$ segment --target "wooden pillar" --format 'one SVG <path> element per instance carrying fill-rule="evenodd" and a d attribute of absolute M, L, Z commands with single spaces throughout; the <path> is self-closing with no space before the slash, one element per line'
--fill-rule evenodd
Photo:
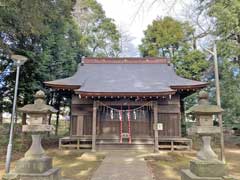
<path fill-rule="evenodd" d="M 97 125 L 96 123 L 97 128 L 96 133 L 97 135 L 100 134 L 100 124 L 101 112 L 99 111 L 97 111 Z M 98 107 L 99 109 L 99 104 Z"/>
<path fill-rule="evenodd" d="M 96 101 L 94 101 L 93 106 L 93 112 L 92 127 L 92 151 L 95 152 L 96 150 L 96 120 L 97 116 L 96 118 L 97 114 L 97 105 Z"/>
<path fill-rule="evenodd" d="M 154 102 L 153 106 L 154 114 L 154 152 L 158 152 L 159 151 L 158 136 L 157 124 L 158 122 L 158 106 L 157 102 Z"/>
<path fill-rule="evenodd" d="M 179 135 L 181 138 L 182 134 L 182 125 L 184 125 L 184 135 L 187 135 L 186 119 L 185 116 L 185 106 L 184 101 L 180 96 L 180 112 L 179 117 L 180 115 L 179 122 Z"/>
<path fill-rule="evenodd" d="M 70 98 L 70 110 L 69 115 L 70 119 L 68 120 L 70 120 L 69 129 L 69 135 L 72 136 L 72 129 L 73 131 L 72 124 L 73 118 L 72 111 L 72 107 L 73 105 L 72 100 L 74 95 L 75 94 L 71 93 Z"/>

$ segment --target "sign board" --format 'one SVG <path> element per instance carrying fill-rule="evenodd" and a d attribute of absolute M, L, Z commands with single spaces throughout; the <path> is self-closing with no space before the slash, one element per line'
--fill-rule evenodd
<path fill-rule="evenodd" d="M 163 123 L 157 123 L 157 130 L 163 130 Z"/>

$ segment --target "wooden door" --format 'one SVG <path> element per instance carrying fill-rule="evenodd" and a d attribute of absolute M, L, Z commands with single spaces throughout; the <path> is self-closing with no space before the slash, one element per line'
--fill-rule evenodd
<path fill-rule="evenodd" d="M 92 114 L 88 113 L 90 114 L 83 115 L 83 135 L 92 135 Z"/>
<path fill-rule="evenodd" d="M 138 112 L 138 114 L 134 116 L 134 114 L 130 112 L 130 125 L 129 127 L 128 116 L 128 111 L 123 111 L 122 114 L 122 133 L 126 133 L 125 134 L 129 133 L 129 129 L 130 131 L 132 139 L 133 138 L 143 137 L 147 137 L 151 136 L 152 132 L 152 124 L 150 114 L 150 112 L 146 110 L 147 111 Z M 109 113 L 101 113 L 100 115 L 99 126 L 100 126 L 99 130 L 99 134 L 100 136 L 109 137 L 115 137 L 119 138 L 120 136 L 120 127 L 121 125 L 119 117 L 119 113 L 114 113 L 113 117 L 111 117 Z"/>
<path fill-rule="evenodd" d="M 126 114 L 124 117 L 123 126 L 123 130 L 124 132 L 128 132 L 129 128 L 131 128 L 130 129 L 131 137 L 134 138 L 148 137 L 151 136 L 152 128 L 151 123 L 150 112 L 148 111 L 141 111 L 143 112 L 139 112 L 134 118 L 134 114 L 132 113 L 131 112 L 130 119 L 130 127 L 129 126 L 128 117 Z"/>

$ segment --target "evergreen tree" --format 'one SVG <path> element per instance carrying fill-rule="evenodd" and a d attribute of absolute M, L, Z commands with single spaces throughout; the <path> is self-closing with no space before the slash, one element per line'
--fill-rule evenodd
<path fill-rule="evenodd" d="M 187 23 L 183 23 L 176 20 L 170 17 L 164 17 L 166 18 L 154 20 L 152 24 L 148 26 L 147 30 L 144 33 L 144 38 L 142 39 L 142 43 L 139 47 L 140 52 L 144 56 L 150 56 L 157 57 L 161 56 L 166 57 L 171 57 L 173 63 L 175 67 L 177 74 L 183 77 L 189 78 L 191 79 L 200 80 L 204 71 L 205 71 L 208 66 L 208 62 L 206 60 L 205 56 L 202 52 L 198 50 L 193 48 L 192 39 L 194 33 L 194 29 Z"/>
<path fill-rule="evenodd" d="M 107 18 L 104 11 L 99 3 L 95 0 L 77 0 L 74 9 L 73 13 L 79 26 L 80 31 L 83 37 L 80 41 L 88 47 L 89 55 L 93 56 L 104 57 L 115 57 L 119 55 L 120 51 L 120 34 L 112 18 Z"/>
<path fill-rule="evenodd" d="M 80 35 L 77 30 L 76 25 L 72 17 L 72 9 L 74 5 L 73 1 L 69 0 L 50 1 L 46 0 L 41 1 L 35 0 L 12 0 L 8 1 L 5 1 L 4 7 L 1 7 L 0 20 L 0 47 L 4 55 L 9 57 L 12 54 L 20 54 L 28 57 L 29 60 L 22 67 L 20 73 L 20 78 L 18 104 L 23 105 L 32 102 L 36 89 L 43 89 L 43 81 L 50 80 L 71 75 L 76 69 L 76 65 L 80 57 L 84 50 L 80 44 Z M 5 81 L 5 86 L 0 91 L 7 96 L 10 101 L 13 96 L 13 90 L 15 82 L 15 69 L 13 68 Z M 8 57 L 8 63 L 11 62 Z"/>
<path fill-rule="evenodd" d="M 240 86 L 239 88 L 240 80 L 239 76 L 240 68 L 240 0 L 220 0 L 216 1 L 212 0 L 202 0 L 199 9 L 201 11 L 205 11 L 213 21 L 214 28 L 213 35 L 219 38 L 217 42 L 218 52 L 218 57 L 220 68 L 220 80 L 221 98 L 221 102 L 222 106 L 225 110 L 223 114 L 223 120 L 225 126 L 235 127 L 240 127 L 239 101 L 239 94 Z M 212 90 L 215 91 L 215 89 Z"/>

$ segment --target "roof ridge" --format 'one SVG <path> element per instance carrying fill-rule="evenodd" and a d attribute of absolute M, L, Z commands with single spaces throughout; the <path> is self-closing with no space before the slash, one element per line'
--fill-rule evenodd
<path fill-rule="evenodd" d="M 83 59 L 85 65 L 86 64 L 170 64 L 170 60 L 169 58 L 157 57 L 147 57 L 143 58 L 139 57 L 115 57 L 117 58 L 110 57 L 112 58 L 108 57 L 101 58 L 95 57 L 87 57 Z"/>

